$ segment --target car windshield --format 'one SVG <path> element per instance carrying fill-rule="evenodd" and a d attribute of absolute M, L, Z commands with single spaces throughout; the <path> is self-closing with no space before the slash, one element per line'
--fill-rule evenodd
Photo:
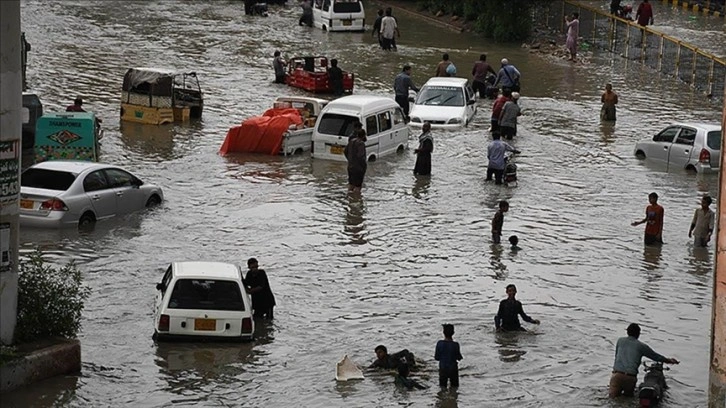
<path fill-rule="evenodd" d="M 72 184 L 76 178 L 76 175 L 72 173 L 64 171 L 53 170 L 33 168 L 29 168 L 21 174 L 21 187 L 27 187 L 63 191 L 67 190 Z"/>
<path fill-rule="evenodd" d="M 706 143 L 709 148 L 715 150 L 720 150 L 721 148 L 722 131 L 718 130 L 720 131 L 712 131 L 707 133 Z"/>
<path fill-rule="evenodd" d="M 168 305 L 169 309 L 217 310 L 232 311 L 244 311 L 245 308 L 239 284 L 234 281 L 203 279 L 179 279 L 174 286 Z"/>
<path fill-rule="evenodd" d="M 322 134 L 341 136 L 349 136 L 353 130 L 353 124 L 358 121 L 358 118 L 352 116 L 337 114 L 324 114 L 321 119 L 318 125 L 318 132 Z"/>
<path fill-rule="evenodd" d="M 454 106 L 464 106 L 464 97 L 462 88 L 457 87 L 439 86 L 424 86 L 417 98 L 415 103 L 418 105 Z"/>

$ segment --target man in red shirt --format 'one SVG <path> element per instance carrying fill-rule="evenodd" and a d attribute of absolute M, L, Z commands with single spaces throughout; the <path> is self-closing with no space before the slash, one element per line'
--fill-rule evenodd
<path fill-rule="evenodd" d="M 79 97 L 74 100 L 74 104 L 73 105 L 69 105 L 66 109 L 67 112 L 86 112 L 82 107 L 83 102 L 82 98 Z"/>
<path fill-rule="evenodd" d="M 650 205 L 646 207 L 646 214 L 643 220 L 633 222 L 631 225 L 636 226 L 643 223 L 647 223 L 644 234 L 644 239 L 645 245 L 659 245 L 663 243 L 662 238 L 664 211 L 663 207 L 657 204 L 658 196 L 655 192 L 649 194 L 649 199 Z"/>
<path fill-rule="evenodd" d="M 649 0 L 644 0 L 639 6 L 636 12 L 636 19 L 639 25 L 646 27 L 648 24 L 653 25 L 654 22 L 653 17 L 653 12 L 652 7 L 649 3 Z"/>
<path fill-rule="evenodd" d="M 506 88 L 502 90 L 502 95 L 499 96 L 495 101 L 492 108 L 491 125 L 490 132 L 499 132 L 499 125 L 498 121 L 505 103 L 512 100 L 512 93 L 511 89 Z"/>

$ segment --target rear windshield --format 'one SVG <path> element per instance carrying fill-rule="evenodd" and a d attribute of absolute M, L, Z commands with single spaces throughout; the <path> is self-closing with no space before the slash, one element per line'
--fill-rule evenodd
<path fill-rule="evenodd" d="M 417 98 L 416 103 L 418 105 L 458 106 L 464 106 L 464 97 L 462 88 L 458 87 L 440 86 L 424 86 Z"/>
<path fill-rule="evenodd" d="M 358 118 L 352 116 L 337 114 L 324 114 L 322 117 L 318 126 L 318 132 L 322 134 L 341 136 L 349 136 L 353 130 L 353 124 L 358 121 Z"/>
<path fill-rule="evenodd" d="M 217 280 L 181 279 L 176 282 L 170 298 L 168 308 L 174 309 L 217 310 L 232 311 L 245 311 L 243 299 L 241 293 L 239 284 L 233 281 Z"/>
<path fill-rule="evenodd" d="M 712 131 L 707 133 L 707 146 L 711 149 L 716 150 L 720 150 L 721 146 L 722 131 Z"/>
<path fill-rule="evenodd" d="M 21 187 L 27 187 L 45 189 L 63 191 L 67 190 L 71 186 L 77 176 L 69 172 L 44 169 L 30 168 L 22 173 L 21 178 Z"/>
<path fill-rule="evenodd" d="M 361 11 L 361 7 L 358 0 L 337 0 L 333 5 L 333 12 L 338 13 L 356 13 Z"/>

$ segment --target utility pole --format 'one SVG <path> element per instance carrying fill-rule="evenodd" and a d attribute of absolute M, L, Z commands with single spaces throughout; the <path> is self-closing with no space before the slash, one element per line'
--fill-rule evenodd
<path fill-rule="evenodd" d="M 17 309 L 18 283 L 19 211 L 19 206 L 22 117 L 21 118 L 22 100 L 20 0 L 2 0 L 0 4 L 0 75 L 0 342 L 7 345 L 12 343 L 16 323 Z"/>
<path fill-rule="evenodd" d="M 721 146 L 721 158 L 719 180 L 718 207 L 717 212 L 719 219 L 717 223 L 716 249 L 713 290 L 711 340 L 709 403 L 709 408 L 722 408 L 726 406 L 726 178 L 724 174 L 724 166 L 726 166 L 726 149 L 722 141 Z M 722 135 L 726 129 L 726 88 L 724 94 L 724 102 L 722 122 Z"/>

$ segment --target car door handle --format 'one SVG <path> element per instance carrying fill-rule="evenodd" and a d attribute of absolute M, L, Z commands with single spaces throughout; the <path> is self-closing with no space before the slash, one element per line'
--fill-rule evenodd
<path fill-rule="evenodd" d="M 115 193 L 117 194 L 116 195 L 120 197 L 123 196 L 124 193 L 120 191 Z"/>
<path fill-rule="evenodd" d="M 93 195 L 92 198 L 94 200 L 99 200 L 100 198 L 100 196 L 98 195 Z"/>
<path fill-rule="evenodd" d="M 689 152 L 689 150 L 685 150 L 684 153 L 688 154 Z"/>
<path fill-rule="evenodd" d="M 669 148 L 669 146 L 664 146 L 664 148 L 663 146 L 664 150 L 668 150 Z"/>

